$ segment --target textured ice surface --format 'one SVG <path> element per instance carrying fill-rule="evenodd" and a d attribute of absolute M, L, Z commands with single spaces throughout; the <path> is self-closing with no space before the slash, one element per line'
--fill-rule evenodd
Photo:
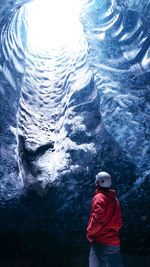
<path fill-rule="evenodd" d="M 2 201 L 14 199 L 31 189 L 39 195 L 47 198 L 43 205 L 43 215 L 45 207 L 50 206 L 59 222 L 56 226 L 56 232 L 59 237 L 59 227 L 64 221 L 65 214 L 74 214 L 79 218 L 79 222 L 76 226 L 76 219 L 72 216 L 70 220 L 77 231 L 87 223 L 94 177 L 99 170 L 107 170 L 113 176 L 113 185 L 120 199 L 125 223 L 123 236 L 124 240 L 130 236 L 133 246 L 135 238 L 138 244 L 145 244 L 147 237 L 143 229 L 148 229 L 149 205 L 149 185 L 150 173 L 149 169 L 150 149 L 149 143 L 150 139 L 150 100 L 149 96 L 150 86 L 150 55 L 149 16 L 150 1 L 105 1 L 85 1 L 80 15 L 80 19 L 83 29 L 72 47 L 51 47 L 49 53 L 44 54 L 30 51 L 27 42 L 27 24 L 22 6 L 29 1 L 5 1 L 0 2 L 0 106 L 0 142 L 1 146 L 0 153 L 0 189 Z M 33 218 L 37 218 L 33 211 L 35 202 L 29 209 L 23 208 L 14 202 L 18 209 L 17 218 L 20 209 L 23 215 L 28 217 L 33 212 Z M 70 229 L 67 223 L 64 229 L 64 233 L 70 233 Z M 12 216 L 10 208 L 8 214 Z"/>

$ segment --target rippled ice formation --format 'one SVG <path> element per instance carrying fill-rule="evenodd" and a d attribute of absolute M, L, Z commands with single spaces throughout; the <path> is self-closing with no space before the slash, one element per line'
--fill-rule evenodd
<path fill-rule="evenodd" d="M 88 183 L 93 180 L 93 175 L 100 169 L 109 169 L 116 178 L 132 176 L 131 191 L 145 181 L 149 175 L 149 156 L 150 152 L 149 141 L 150 116 L 149 87 L 150 77 L 149 72 L 150 58 L 149 49 L 150 45 L 149 32 L 149 1 L 119 1 L 107 0 L 95 1 L 83 1 L 80 16 L 80 33 L 74 41 L 74 46 L 52 46 L 48 52 L 38 52 L 28 46 L 28 26 L 23 7 L 28 1 L 1 1 L 0 6 L 1 21 L 0 26 L 1 33 L 0 80 L 1 108 L 2 113 L 1 118 L 1 188 L 2 196 L 10 197 L 21 192 L 23 188 L 31 186 L 41 193 L 42 188 L 46 191 L 50 184 L 58 184 L 69 176 L 72 187 L 74 177 L 81 173 L 89 177 Z M 132 170 L 125 168 L 126 164 L 134 169 L 134 177 Z M 125 186 L 121 186 L 121 195 L 125 190 Z M 120 157 L 123 164 L 119 162 Z"/>
<path fill-rule="evenodd" d="M 89 46 L 89 56 L 95 76 L 95 81 L 100 93 L 100 109 L 103 122 L 107 130 L 113 138 L 120 145 L 122 149 L 136 166 L 136 174 L 145 177 L 149 174 L 149 158 L 150 148 L 149 144 L 150 114 L 149 90 L 150 74 L 149 70 L 150 64 L 150 46 L 149 29 L 145 19 L 149 20 L 148 13 L 149 7 L 149 3 L 144 1 L 124 1 L 123 6 L 120 1 L 89 1 L 89 11 L 87 7 L 83 12 L 83 22 L 85 31 Z M 127 4 L 134 8 L 139 11 L 128 9 Z M 143 15 L 145 12 L 145 18 Z"/>

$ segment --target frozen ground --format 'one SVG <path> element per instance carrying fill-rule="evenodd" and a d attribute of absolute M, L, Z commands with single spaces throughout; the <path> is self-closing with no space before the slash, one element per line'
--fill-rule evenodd
<path fill-rule="evenodd" d="M 82 252 L 80 256 L 75 253 L 71 256 L 68 252 L 68 257 L 66 256 L 65 260 L 58 255 L 57 259 L 42 259 L 38 260 L 33 258 L 34 259 L 28 260 L 29 259 L 21 260 L 0 260 L 0 266 L 3 267 L 88 267 L 88 258 L 87 251 L 84 255 Z M 150 265 L 150 253 L 140 253 L 134 252 L 136 253 L 122 253 L 123 263 L 124 263 L 124 267 L 149 267 Z"/>
<path fill-rule="evenodd" d="M 36 242 L 36 243 L 32 249 L 32 254 L 31 251 L 31 247 L 27 247 L 18 257 L 9 254 L 4 257 L 1 254 L 0 261 L 0 267 L 88 267 L 88 260 L 90 248 L 90 243 L 87 243 L 85 247 L 81 246 L 81 245 L 72 247 L 73 245 L 61 247 L 57 247 L 49 249 L 47 253 L 41 251 L 41 243 Z M 121 256 L 125 267 L 150 267 L 150 249 L 141 250 L 136 248 L 131 250 L 121 249 Z M 46 244 L 43 244 L 42 247 L 46 247 Z"/>

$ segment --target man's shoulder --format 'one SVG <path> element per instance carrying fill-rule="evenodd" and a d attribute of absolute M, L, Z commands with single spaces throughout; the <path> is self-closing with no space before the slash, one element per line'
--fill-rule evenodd
<path fill-rule="evenodd" d="M 105 201 L 106 197 L 104 193 L 103 195 L 103 192 L 99 192 L 94 196 L 93 200 L 96 201 Z"/>

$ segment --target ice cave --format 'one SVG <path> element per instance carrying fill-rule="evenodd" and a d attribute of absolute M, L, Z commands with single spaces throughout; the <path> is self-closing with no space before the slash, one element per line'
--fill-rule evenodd
<path fill-rule="evenodd" d="M 90 208 L 94 187 L 95 175 L 100 171 L 106 171 L 111 174 L 113 182 L 112 186 L 116 191 L 121 207 L 124 225 L 120 232 L 121 246 L 125 267 L 148 267 L 150 260 L 150 158 L 150 25 L 150 0 L 7 0 L 0 0 L 0 267 L 15 267 L 28 266 L 43 267 L 47 266 L 82 267 L 88 266 L 89 243 L 86 237 L 86 228 L 89 220 Z"/>

